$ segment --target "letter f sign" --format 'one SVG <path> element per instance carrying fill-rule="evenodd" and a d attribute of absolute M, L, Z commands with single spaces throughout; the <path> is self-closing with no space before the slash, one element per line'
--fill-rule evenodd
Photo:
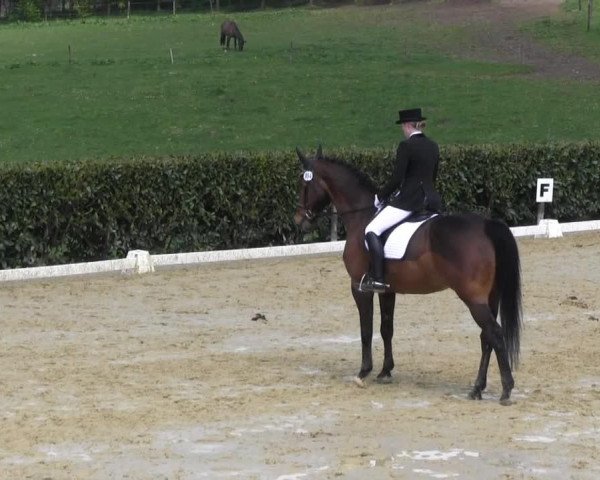
<path fill-rule="evenodd" d="M 553 178 L 538 178 L 537 181 L 536 198 L 536 202 L 540 203 L 545 202 L 552 202 L 553 196 Z"/>

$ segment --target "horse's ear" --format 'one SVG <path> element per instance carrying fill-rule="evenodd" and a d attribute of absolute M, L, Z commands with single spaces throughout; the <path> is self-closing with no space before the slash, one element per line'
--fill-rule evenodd
<path fill-rule="evenodd" d="M 323 158 L 322 148 L 323 147 L 319 144 L 316 154 L 316 159 L 319 160 Z"/>
<path fill-rule="evenodd" d="M 306 157 L 300 150 L 297 146 L 296 148 L 296 152 L 303 166 L 306 170 L 310 170 L 311 168 L 310 162 Z"/>

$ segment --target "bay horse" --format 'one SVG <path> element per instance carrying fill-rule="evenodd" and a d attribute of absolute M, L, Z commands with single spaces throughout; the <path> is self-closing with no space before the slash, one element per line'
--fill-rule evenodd
<path fill-rule="evenodd" d="M 475 214 L 445 214 L 435 216 L 421 225 L 410 240 L 403 260 L 385 260 L 385 280 L 390 286 L 389 291 L 379 294 L 381 317 L 380 331 L 384 347 L 383 367 L 377 378 L 381 381 L 390 381 L 394 362 L 392 352 L 393 320 L 396 293 L 407 294 L 428 294 L 451 288 L 468 308 L 474 320 L 480 328 L 481 357 L 477 377 L 468 397 L 480 400 L 487 383 L 487 375 L 492 349 L 495 353 L 500 371 L 502 389 L 500 403 L 508 406 L 514 383 L 511 368 L 517 366 L 519 358 L 521 324 L 522 320 L 520 258 L 515 238 L 505 223 Z M 297 153 L 304 169 L 294 221 L 304 232 L 314 227 L 314 221 L 329 204 L 333 204 L 346 230 L 347 236 L 342 258 L 351 281 L 351 290 L 359 313 L 362 350 L 362 363 L 355 381 L 359 386 L 364 386 L 363 379 L 372 371 L 373 293 L 360 291 L 359 282 L 369 267 L 369 256 L 365 246 L 364 229 L 376 213 L 372 202 L 377 189 L 368 177 L 353 166 L 339 159 L 324 158 L 320 145 L 314 158 L 306 158 L 298 148 Z M 501 326 L 496 320 L 500 312 Z"/>
<path fill-rule="evenodd" d="M 240 51 L 242 51 L 245 43 L 246 43 L 243 36 L 235 22 L 230 20 L 226 20 L 221 24 L 220 35 L 220 45 L 223 46 L 226 44 L 226 48 L 229 49 L 230 41 L 233 37 L 234 43 L 234 49 L 239 48 Z"/>

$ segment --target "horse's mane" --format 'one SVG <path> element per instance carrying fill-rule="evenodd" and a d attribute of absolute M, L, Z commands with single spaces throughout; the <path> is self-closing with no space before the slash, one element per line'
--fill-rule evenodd
<path fill-rule="evenodd" d="M 377 187 L 370 177 L 355 166 L 346 162 L 347 161 L 334 157 L 327 157 L 320 160 L 325 161 L 336 165 L 342 167 L 349 172 L 349 173 L 356 178 L 359 184 L 367 189 L 371 192 L 377 192 Z"/>

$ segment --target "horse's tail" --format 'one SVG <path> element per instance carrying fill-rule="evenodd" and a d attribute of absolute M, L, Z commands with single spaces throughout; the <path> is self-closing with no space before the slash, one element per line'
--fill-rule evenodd
<path fill-rule="evenodd" d="M 518 366 L 520 346 L 520 334 L 522 323 L 522 304 L 520 259 L 517 244 L 512 233 L 506 224 L 497 220 L 486 220 L 485 227 L 486 234 L 492 241 L 495 249 L 496 261 L 496 270 L 495 287 L 500 304 L 499 309 L 504 341 L 510 363 L 514 367 Z"/>
<path fill-rule="evenodd" d="M 224 32 L 222 31 L 221 30 L 220 40 L 220 44 L 222 47 L 225 43 L 226 36 Z"/>

